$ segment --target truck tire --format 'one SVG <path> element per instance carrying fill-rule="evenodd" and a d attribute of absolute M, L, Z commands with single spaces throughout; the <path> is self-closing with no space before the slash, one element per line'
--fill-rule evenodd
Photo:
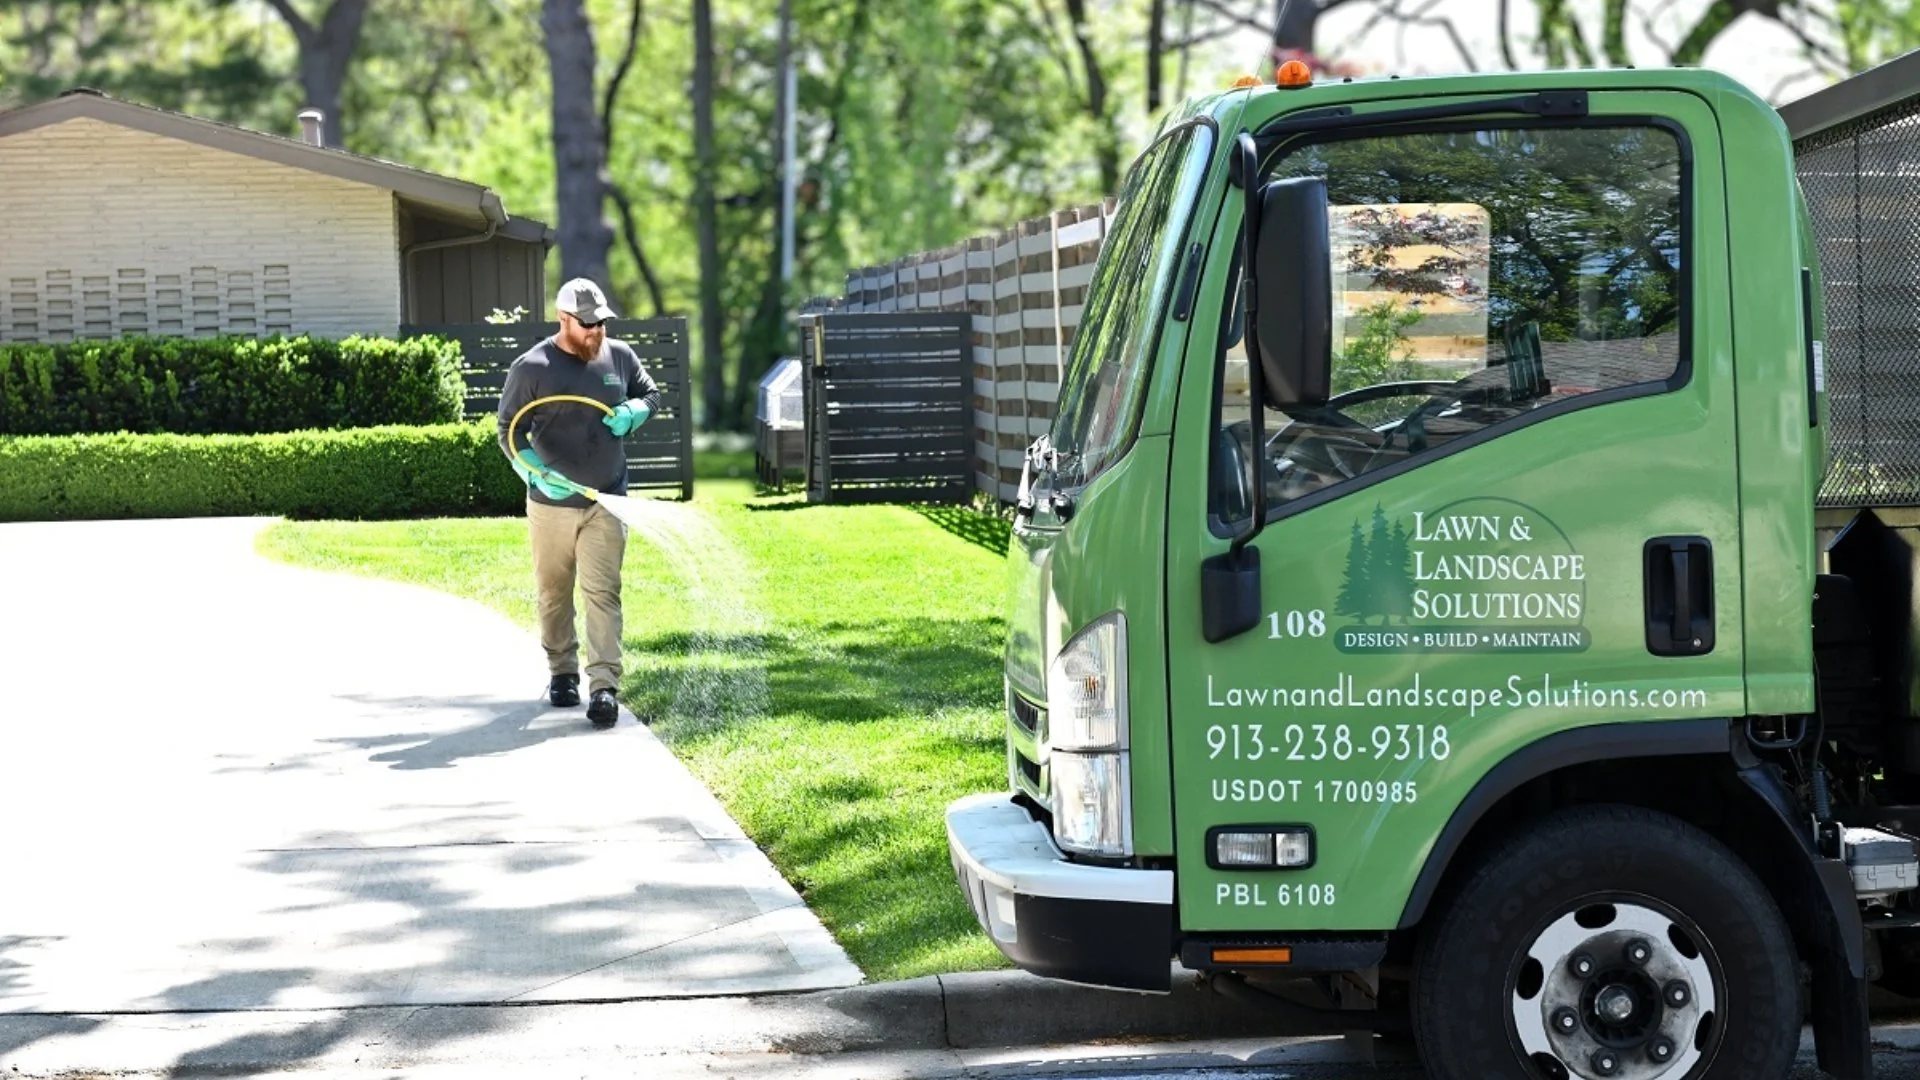
<path fill-rule="evenodd" d="M 1589 806 L 1557 812 L 1506 838 L 1478 862 L 1436 920 L 1427 922 L 1416 957 L 1411 1017 L 1423 1064 L 1434 1080 L 1572 1080 L 1780 1080 L 1792 1065 L 1801 1029 L 1795 948 L 1777 907 L 1751 870 L 1717 840 L 1676 818 L 1632 806 Z"/>

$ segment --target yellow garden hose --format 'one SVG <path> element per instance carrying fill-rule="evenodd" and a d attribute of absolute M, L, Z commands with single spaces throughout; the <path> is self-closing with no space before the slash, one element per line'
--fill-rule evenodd
<path fill-rule="evenodd" d="M 583 396 L 562 394 L 536 398 L 520 408 L 511 419 L 507 435 L 508 456 L 512 459 L 517 459 L 515 435 L 518 425 L 526 413 L 534 407 L 548 403 L 570 401 L 594 406 L 610 416 L 614 414 L 614 409 L 601 401 Z M 601 493 L 596 490 L 577 483 L 559 474 L 544 464 L 536 471 L 543 476 L 558 476 L 591 500 L 599 501 Z"/>

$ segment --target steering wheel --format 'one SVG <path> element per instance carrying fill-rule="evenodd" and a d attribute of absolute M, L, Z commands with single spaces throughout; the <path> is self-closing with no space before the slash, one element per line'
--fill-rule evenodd
<path fill-rule="evenodd" d="M 1332 397 L 1320 405 L 1291 408 L 1290 422 L 1269 440 L 1269 447 L 1275 445 L 1295 427 L 1304 423 L 1317 427 L 1337 428 L 1373 432 L 1372 427 L 1345 414 L 1344 410 L 1353 406 L 1385 398 L 1440 394 L 1451 390 L 1453 383 L 1423 380 L 1387 383 L 1358 388 Z"/>
<path fill-rule="evenodd" d="M 1382 454 L 1389 450 L 1395 436 L 1403 431 L 1407 433 L 1407 449 L 1411 454 L 1425 450 L 1425 420 L 1446 408 L 1474 398 L 1485 399 L 1489 390 L 1487 386 L 1465 387 L 1452 383 L 1442 383 L 1428 398 L 1399 421 L 1387 434 L 1379 449 Z"/>
<path fill-rule="evenodd" d="M 1382 398 L 1445 394 L 1454 388 L 1455 383 L 1448 381 L 1424 380 L 1411 380 L 1377 384 L 1348 391 L 1330 398 L 1324 407 L 1340 409 L 1353 405 Z"/>
<path fill-rule="evenodd" d="M 1219 428 L 1216 433 L 1214 452 L 1211 456 L 1211 487 L 1218 495 L 1218 507 L 1221 517 L 1228 521 L 1242 520 L 1251 515 L 1253 501 L 1252 492 L 1248 480 L 1247 455 L 1239 439 L 1234 436 L 1233 425 Z M 1263 483 L 1268 466 L 1262 462 Z"/>
<path fill-rule="evenodd" d="M 1333 396 L 1321 405 L 1293 409 L 1289 422 L 1268 441 L 1267 458 L 1283 457 L 1316 472 L 1349 480 L 1367 470 L 1377 455 L 1392 438 L 1389 432 L 1385 443 L 1370 425 L 1346 415 L 1344 409 L 1380 399 L 1426 395 L 1430 397 L 1452 392 L 1454 383 L 1430 380 L 1413 380 L 1378 384 L 1355 389 Z"/>

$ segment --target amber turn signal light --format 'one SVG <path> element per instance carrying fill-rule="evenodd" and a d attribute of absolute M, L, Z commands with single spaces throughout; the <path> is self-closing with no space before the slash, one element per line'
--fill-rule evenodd
<path fill-rule="evenodd" d="M 1215 948 L 1211 950 L 1212 961 L 1217 964 L 1291 964 L 1291 947 L 1243 947 L 1241 948 Z"/>

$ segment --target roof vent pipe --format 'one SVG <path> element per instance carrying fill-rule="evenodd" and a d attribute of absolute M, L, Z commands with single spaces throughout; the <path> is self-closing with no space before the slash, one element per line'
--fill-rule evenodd
<path fill-rule="evenodd" d="M 324 121 L 324 114 L 322 110 L 310 107 L 302 110 L 298 115 L 302 130 L 302 142 L 316 147 L 324 145 L 323 125 Z"/>

